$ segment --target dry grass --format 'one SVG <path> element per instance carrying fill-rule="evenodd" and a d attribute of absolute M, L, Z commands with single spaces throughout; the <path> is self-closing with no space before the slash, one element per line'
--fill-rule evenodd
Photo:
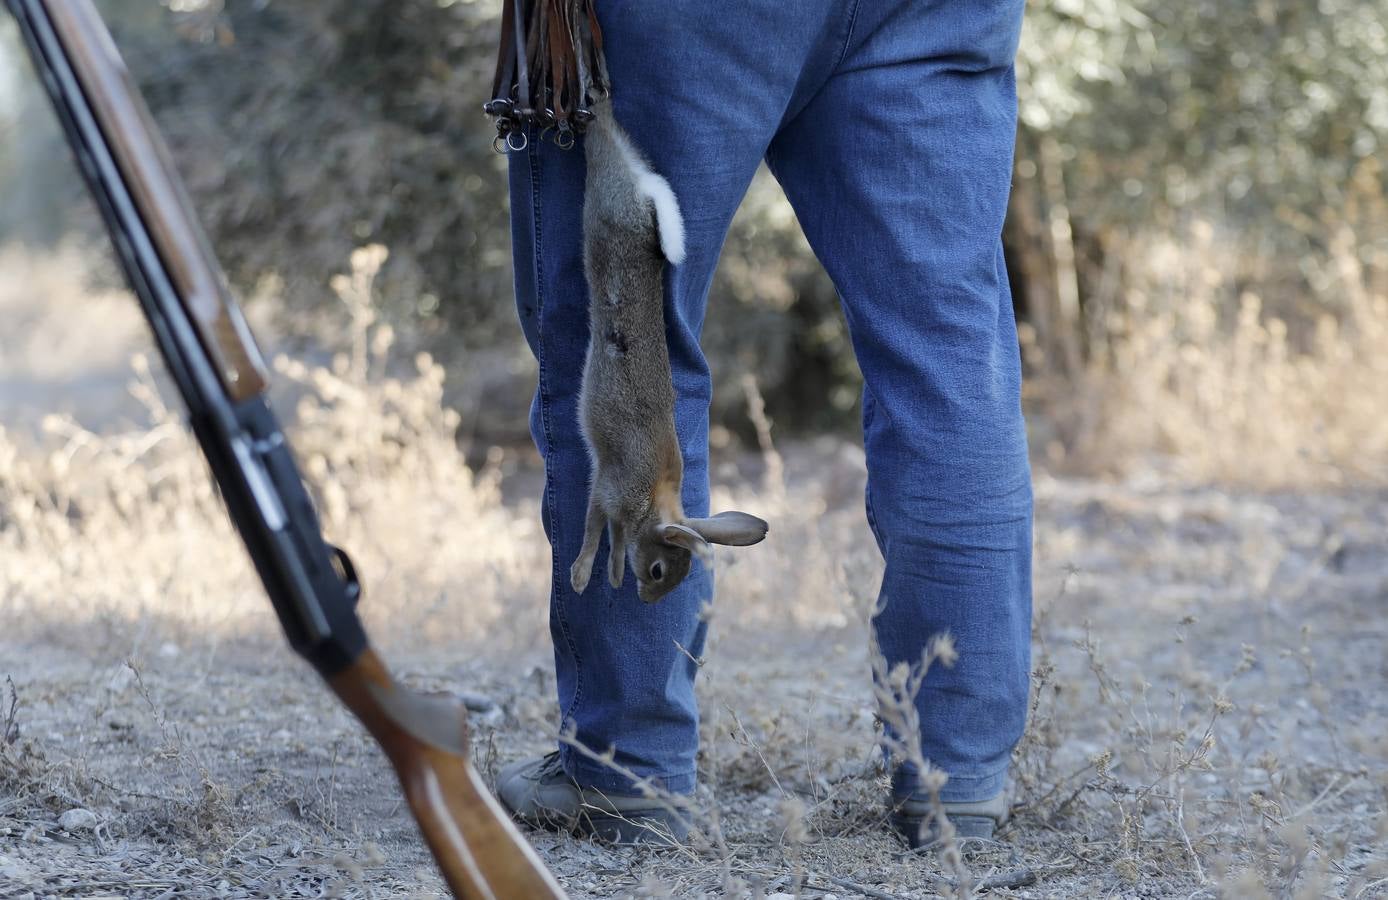
<path fill-rule="evenodd" d="M 763 454 L 721 460 L 714 505 L 747 505 L 773 520 L 774 539 L 749 553 L 719 556 L 720 592 L 700 683 L 704 713 L 701 788 L 688 809 L 697 837 L 676 850 L 613 851 L 561 835 L 535 835 L 536 844 L 574 897 L 1267 896 L 1384 897 L 1388 883 L 1388 764 L 1381 749 L 1388 727 L 1382 652 L 1388 576 L 1388 515 L 1381 490 L 1316 488 L 1349 451 L 1324 447 L 1319 469 L 1286 469 L 1286 447 L 1314 443 L 1304 434 L 1247 450 L 1271 483 L 1309 476 L 1299 492 L 1181 486 L 1144 468 L 1113 482 L 1038 473 L 1036 684 L 1029 732 L 1016 754 L 1016 819 L 999 844 L 952 843 L 942 855 L 909 856 L 885 828 L 887 775 L 874 748 L 881 718 L 911 715 L 912 672 L 883 672 L 874 695 L 867 628 L 881 564 L 861 516 L 862 452 L 835 440 L 778 446 L 751 383 L 746 386 Z M 0 896 L 418 896 L 441 890 L 373 746 L 286 650 L 189 439 L 138 358 L 129 390 L 147 413 L 137 428 L 91 430 L 72 417 L 50 417 L 40 435 L 0 436 L 0 670 L 14 677 L 13 701 L 0 702 Z M 475 754 L 487 770 L 555 740 L 544 604 L 549 565 L 525 454 L 493 451 L 480 471 L 468 468 L 453 438 L 456 420 L 442 405 L 443 371 L 429 358 L 396 362 L 389 328 L 373 319 L 370 285 L 383 251 L 363 249 L 335 285 L 354 326 L 326 364 L 277 360 L 294 411 L 296 444 L 317 488 L 329 533 L 353 552 L 369 584 L 363 614 L 408 682 L 475 693 Z M 1357 399 L 1313 404 L 1312 375 L 1347 387 L 1367 348 L 1335 343 L 1274 352 L 1276 328 L 1248 314 L 1242 338 L 1209 338 L 1198 366 L 1153 331 L 1124 351 L 1165 373 L 1166 385 L 1143 401 L 1167 423 L 1198 383 L 1227 385 L 1228 438 L 1288 423 L 1260 423 L 1254 364 L 1283 358 L 1281 395 L 1315 406 L 1325 428 L 1367 446 L 1377 432 Z M 1222 471 L 1212 407 L 1172 426 L 1183 479 Z M 1145 452 L 1136 425 L 1104 420 Z M 1370 297 L 1366 334 L 1383 311 Z"/>
<path fill-rule="evenodd" d="M 1134 241 L 1122 295 L 1090 311 L 1093 358 L 1079 385 L 1038 387 L 1053 397 L 1049 411 L 1060 425 L 1056 439 L 1046 449 L 1053 462 L 1068 462 L 1071 471 L 1122 470 L 1155 466 L 1182 480 L 1262 487 L 1339 486 L 1388 482 L 1388 355 L 1388 302 L 1385 254 L 1345 224 L 1329 227 L 1324 253 L 1301 260 L 1318 292 L 1294 309 L 1268 310 L 1257 292 L 1232 274 L 1240 268 L 1230 260 L 1245 250 L 1237 240 L 1198 220 L 1183 232 Z"/>
<path fill-rule="evenodd" d="M 454 438 L 457 415 L 441 406 L 443 368 L 423 354 L 399 371 L 386 372 L 392 336 L 389 326 L 374 323 L 367 292 L 384 252 L 373 248 L 353 255 L 354 274 L 335 283 L 354 323 L 347 348 L 319 368 L 281 357 L 274 361 L 283 390 L 300 385 L 294 411 L 296 448 L 318 495 L 326 528 L 354 551 L 368 577 L 372 615 L 407 618 L 409 628 L 431 628 L 460 570 L 469 572 L 470 595 L 448 625 L 474 631 L 492 629 L 507 613 L 507 598 L 543 592 L 539 525 L 501 508 L 497 468 L 474 472 L 464 464 Z M 35 451 L 0 431 L 0 515 L 8 526 L 0 535 L 0 571 L 12 609 L 118 617 L 132 621 L 151 615 L 231 633 L 263 618 L 264 600 L 178 409 L 167 404 L 144 352 L 134 357 L 128 390 L 145 412 L 145 422 L 127 431 L 95 433 L 68 415 L 51 415 L 42 420 L 43 446 Z M 98 596 L 73 595 L 72 585 L 100 585 Z M 192 602 L 169 604 L 170 593 Z"/>

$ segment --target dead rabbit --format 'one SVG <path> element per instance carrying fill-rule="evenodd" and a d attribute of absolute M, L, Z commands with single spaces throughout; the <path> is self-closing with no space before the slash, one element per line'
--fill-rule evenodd
<path fill-rule="evenodd" d="M 581 425 L 593 465 L 583 545 L 571 568 L 571 586 L 581 594 L 589 582 L 603 527 L 607 526 L 610 546 L 608 577 L 613 588 L 620 587 L 628 558 L 638 581 L 638 597 L 649 604 L 659 600 L 684 580 L 696 555 L 708 565 L 714 544 L 745 546 L 761 541 L 769 530 L 765 520 L 734 510 L 706 518 L 686 518 L 681 499 L 683 464 L 674 421 L 675 398 L 665 333 L 663 271 L 666 264 L 679 265 L 685 256 L 683 224 L 678 202 L 668 182 L 653 171 L 612 116 L 609 98 L 593 103 L 594 118 L 586 132 L 586 178 L 583 216 L 585 272 L 590 294 L 590 334 L 579 405 Z"/>

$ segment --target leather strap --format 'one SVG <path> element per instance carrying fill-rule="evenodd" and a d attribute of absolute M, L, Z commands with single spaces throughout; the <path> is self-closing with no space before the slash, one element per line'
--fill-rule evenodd
<path fill-rule="evenodd" d="M 533 136 L 552 139 L 559 147 L 570 147 L 592 118 L 591 100 L 610 94 L 601 33 L 593 0 L 504 0 L 499 46 L 491 99 L 484 106 L 485 113 L 493 118 L 498 132 L 493 146 L 500 152 L 524 150 Z"/>

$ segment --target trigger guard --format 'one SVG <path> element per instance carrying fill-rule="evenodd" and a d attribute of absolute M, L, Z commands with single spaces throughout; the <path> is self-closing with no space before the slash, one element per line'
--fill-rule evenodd
<path fill-rule="evenodd" d="M 347 553 L 339 547 L 328 543 L 327 547 L 331 551 L 334 567 L 343 583 L 345 595 L 354 608 L 358 605 L 362 595 L 362 588 L 355 567 Z"/>

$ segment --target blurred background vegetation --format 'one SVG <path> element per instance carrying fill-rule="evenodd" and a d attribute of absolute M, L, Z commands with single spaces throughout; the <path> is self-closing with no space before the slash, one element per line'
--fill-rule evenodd
<path fill-rule="evenodd" d="M 1189 0 L 1032 0 L 1019 59 L 1020 123 L 1013 199 L 1005 240 L 1028 368 L 1035 450 L 1052 465 L 1107 469 L 1156 453 L 1181 460 L 1195 475 L 1327 481 L 1388 475 L 1388 411 L 1385 406 L 1388 275 L 1388 0 Z M 228 272 L 251 301 L 308 321 L 334 310 L 329 283 L 356 246 L 379 242 L 391 250 L 377 283 L 383 314 L 403 339 L 445 361 L 466 436 L 486 442 L 523 442 L 525 407 L 534 372 L 513 317 L 504 159 L 492 151 L 489 124 L 479 111 L 489 86 L 498 0 L 101 0 L 100 5 L 163 128 Z M 858 377 L 834 289 L 811 255 L 775 183 L 762 172 L 734 224 L 712 293 L 705 342 L 719 380 L 714 413 L 722 436 L 751 435 L 741 377 L 754 374 L 780 433 L 849 432 L 857 426 Z M 94 228 L 55 132 L 32 124 L 49 114 L 31 79 L 7 51 L 0 101 L 0 233 L 41 247 Z"/>

